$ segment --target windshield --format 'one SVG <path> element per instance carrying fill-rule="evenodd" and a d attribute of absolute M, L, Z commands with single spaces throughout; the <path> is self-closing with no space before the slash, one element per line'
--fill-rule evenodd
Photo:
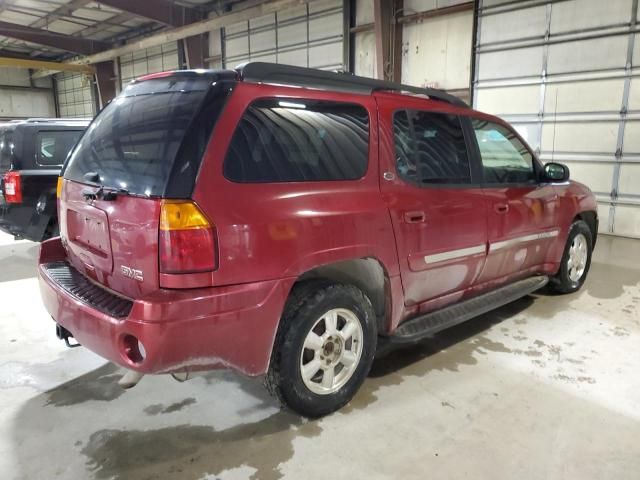
<path fill-rule="evenodd" d="M 190 196 L 201 158 L 222 105 L 220 88 L 211 88 L 215 83 L 211 76 L 196 75 L 164 77 L 132 84 L 102 111 L 91 124 L 72 153 L 64 171 L 64 178 L 83 183 L 93 183 L 116 189 L 123 189 L 133 194 L 152 196 L 166 196 L 169 181 L 182 185 L 174 193 L 178 196 Z M 206 118 L 196 118 L 200 113 Z M 175 166 L 177 157 L 180 164 Z"/>

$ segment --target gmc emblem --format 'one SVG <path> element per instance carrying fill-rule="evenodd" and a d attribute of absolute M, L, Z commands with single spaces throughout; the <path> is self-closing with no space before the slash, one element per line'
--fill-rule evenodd
<path fill-rule="evenodd" d="M 133 269 L 127 266 L 121 266 L 121 273 L 126 277 L 139 281 L 143 281 L 143 273 L 141 270 Z"/>

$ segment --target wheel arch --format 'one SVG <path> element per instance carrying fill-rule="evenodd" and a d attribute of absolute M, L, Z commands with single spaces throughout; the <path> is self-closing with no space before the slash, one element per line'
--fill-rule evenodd
<path fill-rule="evenodd" d="M 383 263 L 377 257 L 364 257 L 337 261 L 315 267 L 299 275 L 292 288 L 304 282 L 311 280 L 324 280 L 337 283 L 351 284 L 360 289 L 370 300 L 376 314 L 376 324 L 379 332 L 383 332 L 386 327 L 386 321 L 390 314 L 391 306 L 391 291 L 388 272 Z"/>
<path fill-rule="evenodd" d="M 598 216 L 596 211 L 592 210 L 586 210 L 576 214 L 572 221 L 572 223 L 578 220 L 584 221 L 588 226 L 592 236 L 592 248 L 595 247 L 597 237 L 598 233 Z"/>

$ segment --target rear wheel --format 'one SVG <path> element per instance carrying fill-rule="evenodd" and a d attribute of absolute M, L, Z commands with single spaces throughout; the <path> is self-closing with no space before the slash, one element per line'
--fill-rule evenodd
<path fill-rule="evenodd" d="M 585 281 L 591 264 L 592 246 L 592 234 L 587 224 L 583 220 L 578 220 L 571 225 L 560 268 L 550 285 L 553 290 L 559 293 L 571 293 L 580 289 Z"/>
<path fill-rule="evenodd" d="M 353 396 L 364 381 L 373 361 L 377 336 L 374 311 L 369 299 L 357 288 L 351 285 L 335 284 L 314 281 L 296 287 L 286 306 L 274 347 L 274 352 L 266 381 L 268 389 L 285 405 L 300 414 L 311 417 L 323 416 L 344 406 Z"/>

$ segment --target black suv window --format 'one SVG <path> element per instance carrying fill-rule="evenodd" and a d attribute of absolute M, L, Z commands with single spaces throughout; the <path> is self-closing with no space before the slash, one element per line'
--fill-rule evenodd
<path fill-rule="evenodd" d="M 255 102 L 248 107 L 234 132 L 224 163 L 224 175 L 228 180 L 244 183 L 355 180 L 365 175 L 368 163 L 369 119 L 367 110 L 359 105 L 322 101 L 309 101 L 268 99 Z"/>
<path fill-rule="evenodd" d="M 465 141 L 460 121 L 457 116 L 449 114 L 410 110 L 404 110 L 394 113 L 394 130 L 397 170 L 400 176 L 406 180 L 419 184 L 461 184 L 470 183 L 471 179 L 470 168 Z"/>
<path fill-rule="evenodd" d="M 54 166 L 63 165 L 67 155 L 82 134 L 82 131 L 67 130 L 69 131 L 43 131 L 38 133 L 36 143 L 36 160 L 39 165 Z"/>
<path fill-rule="evenodd" d="M 11 168 L 13 161 L 14 152 L 13 137 L 11 132 L 5 131 L 0 131 L 0 170 L 7 170 Z"/>
<path fill-rule="evenodd" d="M 482 160 L 484 182 L 489 184 L 504 183 L 533 183 L 536 179 L 533 161 L 533 155 L 511 130 L 501 125 L 481 120 L 473 119 L 473 126 L 477 140 Z"/>

